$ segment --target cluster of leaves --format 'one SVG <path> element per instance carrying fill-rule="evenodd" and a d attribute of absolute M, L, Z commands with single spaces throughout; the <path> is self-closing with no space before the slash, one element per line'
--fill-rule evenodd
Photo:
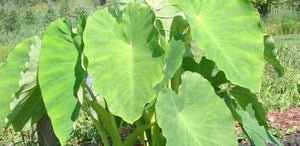
<path fill-rule="evenodd" d="M 104 145 L 111 145 L 107 135 L 109 134 L 114 145 L 133 145 L 139 135 L 141 144 L 146 141 L 151 145 L 237 145 L 237 139 L 234 120 L 238 121 L 249 138 L 254 145 L 264 145 L 266 141 L 281 144 L 268 130 L 264 109 L 253 92 L 259 91 L 265 60 L 275 67 L 279 75 L 283 76 L 283 69 L 273 53 L 274 45 L 270 36 L 263 34 L 258 13 L 248 0 L 204 1 L 191 1 L 175 0 L 163 1 L 151 0 L 135 2 L 130 2 L 121 0 L 114 3 L 113 8 L 97 11 L 86 20 L 85 15 L 80 16 L 76 31 L 73 31 L 71 21 L 60 19 L 53 22 L 42 37 L 32 37 L 19 44 L 10 55 L 0 71 L 0 92 L 1 98 L 0 127 L 7 127 L 12 125 L 17 132 L 37 122 L 46 114 L 50 116 L 53 129 L 61 144 L 65 144 L 73 129 L 72 125 L 78 116 L 80 108 L 84 108 L 91 118 L 100 135 Z M 194 60 L 193 56 L 189 51 L 193 42 L 198 48 L 204 50 L 205 54 L 199 63 Z M 132 124 L 138 127 L 122 142 L 120 134 L 124 123 Z M 87 85 L 85 80 L 88 74 L 92 74 L 94 81 L 94 91 Z M 97 113 L 96 117 L 89 111 L 89 106 Z M 90 99 L 86 96 L 85 92 L 89 92 Z M 20 70 L 22 79 L 18 78 Z M 9 99 L 13 93 L 13 100 Z M 97 99 L 94 92 L 98 95 Z"/>

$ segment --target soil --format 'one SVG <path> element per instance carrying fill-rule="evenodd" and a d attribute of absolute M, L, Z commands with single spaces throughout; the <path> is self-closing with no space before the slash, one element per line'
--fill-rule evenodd
<path fill-rule="evenodd" d="M 300 146 L 300 107 L 296 107 L 298 108 L 292 108 L 278 112 L 271 112 L 267 113 L 268 123 L 272 124 L 271 125 L 275 126 L 281 131 L 285 134 L 287 130 L 293 126 L 297 126 L 297 130 L 288 134 L 284 135 L 284 138 L 279 139 L 283 144 L 285 146 Z M 250 142 L 248 141 L 241 141 L 239 145 L 243 145 L 245 146 L 250 145 Z M 238 126 L 236 130 L 238 134 L 242 132 L 241 128 L 239 127 Z M 266 144 L 269 146 L 276 146 L 273 144 Z M 237 123 L 236 123 L 237 125 L 239 124 Z"/>

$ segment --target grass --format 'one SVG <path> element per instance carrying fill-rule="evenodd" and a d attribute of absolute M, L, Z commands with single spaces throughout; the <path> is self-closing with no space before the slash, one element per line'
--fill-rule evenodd
<path fill-rule="evenodd" d="M 259 94 L 259 98 L 262 102 L 264 106 L 267 111 L 275 111 L 284 110 L 292 107 L 296 107 L 300 105 L 300 99 L 299 92 L 297 86 L 299 86 L 300 80 L 300 34 L 295 34 L 293 35 L 283 35 L 275 36 L 274 38 L 277 54 L 277 56 L 281 63 L 284 68 L 285 72 L 284 76 L 278 77 L 273 67 L 267 64 L 265 67 L 264 74 L 262 80 L 262 88 Z"/>
<path fill-rule="evenodd" d="M 87 145 L 91 144 L 100 145 L 101 140 L 97 130 L 94 125 L 92 121 L 85 112 L 81 110 L 80 114 L 75 126 L 75 130 L 67 142 L 66 145 L 70 146 L 77 145 Z M 30 128 L 30 129 L 19 132 L 15 132 L 12 127 L 8 128 L 5 133 L 1 134 L 0 135 L 0 146 L 5 145 L 15 145 L 19 146 L 23 145 L 30 146 L 34 146 L 38 145 L 38 136 L 36 130 L 36 124 Z"/>
<path fill-rule="evenodd" d="M 272 11 L 267 15 L 262 18 L 263 21 L 262 22 L 264 29 L 264 30 L 267 34 L 276 35 L 298 34 L 300 33 L 300 12 L 294 12 L 290 10 L 286 9 L 282 9 L 282 10 L 278 12 L 276 11 Z"/>

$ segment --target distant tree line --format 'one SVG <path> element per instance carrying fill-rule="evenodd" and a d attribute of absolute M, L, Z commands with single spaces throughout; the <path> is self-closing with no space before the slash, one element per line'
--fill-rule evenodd
<path fill-rule="evenodd" d="M 278 11 L 281 8 L 286 8 L 292 10 L 293 12 L 300 11 L 300 0 L 250 0 L 253 4 L 258 10 L 261 15 L 263 16 L 267 14 L 272 10 Z"/>

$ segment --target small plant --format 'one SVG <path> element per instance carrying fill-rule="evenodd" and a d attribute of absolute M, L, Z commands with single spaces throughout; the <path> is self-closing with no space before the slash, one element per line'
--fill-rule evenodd
<path fill-rule="evenodd" d="M 86 20 L 84 15 L 80 15 L 77 27 L 74 31 L 70 21 L 63 19 L 59 19 L 51 23 L 44 35 L 30 38 L 20 43 L 10 55 L 0 71 L 0 97 L 1 101 L 0 126 L 6 128 L 11 125 L 18 131 L 37 122 L 37 131 L 54 131 L 56 136 L 39 134 L 39 142 L 43 140 L 55 141 L 55 136 L 59 139 L 61 144 L 65 145 L 73 129 L 72 125 L 79 115 L 80 108 L 84 109 L 92 120 L 99 134 L 104 145 L 131 146 L 138 140 L 140 144 L 155 145 L 237 145 L 237 137 L 234 120 L 238 121 L 253 145 L 264 145 L 266 140 L 280 145 L 279 141 L 269 133 L 267 125 L 265 111 L 254 93 L 260 90 L 262 74 L 265 60 L 269 62 L 282 77 L 284 72 L 274 53 L 274 45 L 270 36 L 263 34 L 258 13 L 248 0 L 206 1 L 194 1 L 172 0 L 158 2 L 152 1 L 123 3 L 119 2 L 114 3 L 112 8 L 98 11 L 94 13 Z M 190 52 L 192 43 L 205 52 L 200 61 L 196 62 Z M 126 139 L 120 135 L 127 124 L 135 128 Z M 86 84 L 88 73 L 94 77 L 94 88 Z M 42 120 L 48 115 L 52 119 L 47 121 Z M 91 108 L 95 111 L 96 115 L 91 112 Z M 17 78 L 21 70 L 21 78 Z M 13 101 L 9 98 L 13 93 Z M 92 97 L 89 99 L 86 93 Z M 6 116 L 7 122 L 3 121 Z"/>

